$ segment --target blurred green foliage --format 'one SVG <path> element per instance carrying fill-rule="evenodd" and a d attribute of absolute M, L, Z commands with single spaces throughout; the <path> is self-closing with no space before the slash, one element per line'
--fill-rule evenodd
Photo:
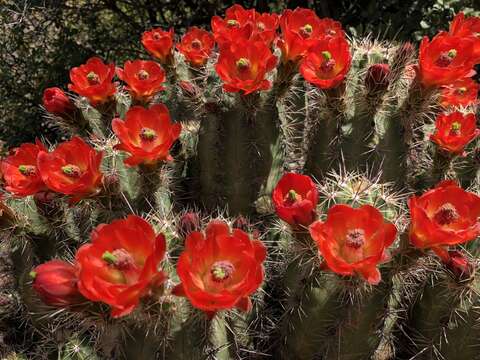
<path fill-rule="evenodd" d="M 54 141 L 58 135 L 44 123 L 40 106 L 43 89 L 52 86 L 66 87 L 69 69 L 82 63 L 90 56 L 97 55 L 121 65 L 126 59 L 146 56 L 141 47 L 139 39 L 143 31 L 154 26 L 175 27 L 177 33 L 182 33 L 189 25 L 208 26 L 212 15 L 221 14 L 235 1 L 203 0 L 45 0 L 0 0 L 0 122 L 0 138 L 10 146 L 29 141 L 41 134 Z M 316 10 L 321 17 L 332 17 L 342 22 L 349 33 L 355 35 L 373 34 L 381 38 L 418 41 L 423 35 L 433 36 L 438 30 L 447 29 L 448 23 L 456 12 L 463 10 L 468 14 L 480 15 L 478 0 L 335 0 L 285 1 L 271 2 L 256 0 L 236 2 L 246 7 L 254 7 L 259 11 L 280 11 L 285 8 L 308 7 Z M 473 10 L 477 1 L 477 12 Z"/>

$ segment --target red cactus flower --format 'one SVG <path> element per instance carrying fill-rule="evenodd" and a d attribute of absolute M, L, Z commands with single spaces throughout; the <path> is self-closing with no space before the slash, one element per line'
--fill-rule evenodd
<path fill-rule="evenodd" d="M 464 150 L 465 146 L 480 134 L 480 129 L 476 129 L 476 119 L 474 114 L 463 115 L 462 113 L 457 111 L 450 114 L 440 114 L 436 120 L 436 132 L 430 136 L 430 139 L 436 143 L 442 150 L 455 154 L 461 154 Z"/>
<path fill-rule="evenodd" d="M 302 8 L 298 8 L 294 10 L 285 10 L 280 19 L 280 25 L 282 33 L 282 37 L 277 42 L 277 46 L 282 50 L 282 62 L 292 61 L 296 62 L 305 56 L 308 50 L 319 40 L 324 40 L 339 37 L 345 37 L 340 23 L 330 19 L 319 19 L 315 12 L 309 9 Z"/>
<path fill-rule="evenodd" d="M 48 88 L 44 90 L 43 97 L 43 105 L 46 110 L 51 113 L 56 114 L 64 114 L 73 111 L 74 107 L 70 100 L 63 90 L 57 87 L 51 87 L 53 88 Z"/>
<path fill-rule="evenodd" d="M 48 305 L 58 307 L 64 307 L 81 303 L 85 300 L 80 293 L 77 286 L 78 279 L 76 266 L 64 261 L 58 260 L 52 260 L 38 266 L 30 273 L 33 279 L 33 287 L 41 300 Z"/>
<path fill-rule="evenodd" d="M 293 226 L 301 225 L 306 226 L 310 225 L 315 220 L 316 214 L 316 208 L 318 201 L 318 191 L 313 181 L 309 176 L 292 173 L 286 173 L 280 180 L 273 191 L 272 198 L 277 214 L 281 219 Z"/>
<path fill-rule="evenodd" d="M 410 233 L 410 241 L 416 247 L 421 249 L 430 248 L 436 252 L 443 260 L 448 262 L 450 258 L 446 249 L 449 245 L 455 245 L 464 243 L 474 239 L 480 235 L 480 197 L 464 190 L 454 181 L 448 180 L 440 183 L 434 188 L 419 196 L 412 196 L 409 200 L 409 206 L 411 218 Z"/>
<path fill-rule="evenodd" d="M 276 37 L 277 33 L 277 29 L 279 25 L 279 15 L 274 13 L 262 13 L 262 14 L 255 12 L 255 15 L 253 23 L 253 29 L 251 37 L 252 40 L 260 40 L 269 46 L 270 46 Z"/>
<path fill-rule="evenodd" d="M 76 258 L 79 268 L 79 279 L 78 286 L 81 293 L 89 300 L 104 302 L 112 307 L 112 317 L 118 317 L 127 315 L 133 311 L 138 304 L 141 297 L 147 294 L 150 290 L 161 286 L 168 276 L 158 269 L 165 255 L 166 245 L 164 234 L 156 235 L 151 225 L 137 215 L 129 215 L 126 219 L 116 220 L 109 224 L 101 224 L 92 232 L 91 239 L 92 243 L 84 245 L 77 251 Z"/>
<path fill-rule="evenodd" d="M 235 4 L 226 10 L 225 18 L 223 19 L 218 16 L 213 16 L 211 20 L 211 26 L 215 40 L 221 47 L 232 42 L 234 42 L 240 39 L 250 39 L 253 31 L 253 27 L 255 16 L 255 9 L 246 10 L 241 5 Z"/>
<path fill-rule="evenodd" d="M 118 68 L 116 70 L 118 77 L 128 85 L 127 89 L 135 99 L 142 101 L 147 101 L 158 92 L 165 89 L 162 84 L 165 82 L 165 72 L 159 64 L 153 61 L 136 60 L 134 61 L 127 61 L 124 65 L 124 69 Z"/>
<path fill-rule="evenodd" d="M 219 76 L 223 81 L 225 91 L 232 92 L 236 92 L 243 91 L 245 95 L 249 94 L 258 90 L 268 90 L 271 86 L 271 82 L 265 79 L 266 74 L 275 67 L 277 60 L 268 47 L 262 42 L 258 41 L 254 42 L 249 40 L 239 39 L 238 41 L 220 49 L 220 54 L 215 68 Z"/>
<path fill-rule="evenodd" d="M 454 107 L 476 105 L 478 102 L 477 97 L 480 90 L 480 86 L 477 82 L 470 78 L 464 78 L 444 87 L 441 92 L 441 102 L 442 106 L 447 107 L 451 106 Z"/>
<path fill-rule="evenodd" d="M 178 259 L 177 272 L 182 283 L 174 287 L 173 294 L 180 296 L 186 296 L 195 307 L 206 312 L 209 316 L 213 316 L 215 312 L 236 307 L 245 311 L 249 311 L 252 305 L 249 296 L 255 292 L 263 281 L 264 275 L 263 263 L 266 257 L 266 247 L 258 240 L 251 240 L 247 233 L 239 229 L 231 229 L 224 221 L 214 220 L 209 223 L 204 234 L 200 232 L 193 232 L 188 235 L 185 244 L 185 249 Z"/>
<path fill-rule="evenodd" d="M 418 68 L 420 80 L 424 87 L 436 87 L 450 84 L 461 78 L 474 76 L 473 66 L 476 60 L 473 53 L 473 41 L 470 39 L 456 36 L 452 36 L 445 32 L 440 32 L 430 42 L 428 37 L 424 37 L 420 45 L 419 58 L 419 68 Z"/>
<path fill-rule="evenodd" d="M 115 94 L 116 90 L 115 86 L 112 80 L 115 74 L 115 67 L 114 63 L 106 65 L 99 57 L 92 57 L 84 64 L 78 67 L 75 67 L 70 70 L 70 79 L 72 83 L 68 85 L 69 90 L 74 92 L 89 99 L 90 103 L 94 105 L 100 104 L 108 101 Z"/>
<path fill-rule="evenodd" d="M 209 32 L 196 27 L 191 27 L 182 38 L 181 42 L 177 44 L 177 48 L 185 57 L 190 64 L 195 67 L 199 67 L 204 66 L 210 56 L 215 43 L 213 35 Z"/>
<path fill-rule="evenodd" d="M 169 154 L 169 150 L 172 145 L 179 137 L 181 130 L 181 123 L 172 124 L 167 107 L 163 104 L 157 104 L 147 109 L 136 105 L 128 110 L 125 121 L 117 118 L 112 120 L 112 128 L 114 132 L 120 140 L 120 144 L 116 145 L 114 149 L 126 151 L 132 155 L 123 162 L 130 166 L 134 166 L 143 163 L 153 163 L 159 160 L 168 161 L 173 159 Z"/>
<path fill-rule="evenodd" d="M 476 17 L 474 16 L 466 18 L 463 13 L 458 13 L 455 17 L 450 25 L 449 33 L 454 36 L 470 38 L 474 41 L 474 47 L 473 54 L 479 63 L 480 61 L 480 17 Z"/>
<path fill-rule="evenodd" d="M 23 197 L 32 195 L 42 190 L 46 189 L 46 187 L 37 168 L 37 157 L 40 151 L 48 151 L 43 144 L 37 140 L 35 144 L 27 143 L 23 144 L 18 148 L 13 150 L 12 154 L 1 161 L 0 168 L 0 172 L 5 180 L 6 190 L 18 196 Z"/>
<path fill-rule="evenodd" d="M 164 31 L 159 28 L 155 28 L 157 29 L 152 29 L 143 33 L 141 41 L 146 50 L 160 62 L 163 64 L 170 63 L 172 56 L 172 52 L 174 41 L 174 31 L 172 27 L 169 31 Z"/>
<path fill-rule="evenodd" d="M 387 260 L 389 256 L 386 249 L 394 242 L 397 232 L 396 226 L 385 221 L 381 213 L 374 207 L 367 205 L 355 209 L 347 205 L 334 205 L 328 212 L 326 222 L 317 221 L 310 225 L 310 233 L 326 263 L 329 269 L 341 275 L 350 275 L 357 274 L 372 284 L 378 284 L 382 278 L 376 265 Z"/>
<path fill-rule="evenodd" d="M 310 50 L 300 65 L 300 72 L 307 81 L 323 89 L 329 89 L 338 86 L 344 79 L 350 68 L 351 62 L 351 56 L 348 42 L 342 37 L 337 37 L 332 39 L 318 41 Z"/>
<path fill-rule="evenodd" d="M 103 176 L 100 170 L 103 152 L 97 152 L 82 139 L 78 137 L 73 137 L 70 141 L 64 142 L 58 145 L 55 150 L 49 153 L 42 151 L 38 154 L 37 165 L 42 179 L 49 189 L 63 194 L 72 196 L 71 202 L 74 203 L 82 198 L 93 194 L 97 192 Z"/>

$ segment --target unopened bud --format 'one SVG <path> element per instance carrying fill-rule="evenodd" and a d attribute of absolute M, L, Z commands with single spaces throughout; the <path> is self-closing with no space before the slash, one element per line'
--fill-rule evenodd
<path fill-rule="evenodd" d="M 365 85 L 369 93 L 375 92 L 384 91 L 388 88 L 390 82 L 389 77 L 390 79 L 390 68 L 388 64 L 374 64 L 369 67 L 365 79 Z"/>
<path fill-rule="evenodd" d="M 177 227 L 177 231 L 182 238 L 184 238 L 192 232 L 197 231 L 200 229 L 200 219 L 197 213 L 193 212 L 187 212 L 181 216 Z"/>

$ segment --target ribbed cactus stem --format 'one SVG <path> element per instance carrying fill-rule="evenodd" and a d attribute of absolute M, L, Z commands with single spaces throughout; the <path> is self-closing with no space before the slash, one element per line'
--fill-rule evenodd
<path fill-rule="evenodd" d="M 453 164 L 454 156 L 451 154 L 441 150 L 437 148 L 434 157 L 433 162 L 433 166 L 431 178 L 431 185 L 433 186 L 442 180 L 448 178 L 455 177 L 454 169 L 453 168 Z"/>
<path fill-rule="evenodd" d="M 159 190 L 164 190 L 168 192 L 168 184 L 161 182 L 165 180 L 161 173 L 167 171 L 165 164 L 158 162 L 159 163 L 147 164 L 141 164 L 139 167 L 139 176 L 138 193 L 136 199 L 136 208 L 139 213 L 148 213 L 159 206 Z"/>

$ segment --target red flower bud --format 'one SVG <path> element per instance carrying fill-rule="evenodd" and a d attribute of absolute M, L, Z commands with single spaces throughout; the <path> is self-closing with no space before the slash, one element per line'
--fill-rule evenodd
<path fill-rule="evenodd" d="M 70 100 L 63 90 L 57 87 L 51 87 L 53 88 L 48 88 L 44 90 L 43 97 L 43 105 L 46 110 L 51 113 L 56 114 L 63 114 L 68 113 L 74 109 L 74 107 Z"/>
<path fill-rule="evenodd" d="M 59 260 L 52 260 L 36 267 L 31 273 L 33 280 L 33 287 L 42 301 L 46 304 L 57 307 L 64 307 L 80 303 L 85 300 L 81 295 L 77 287 L 77 268 L 73 265 L 67 262 Z"/>
<path fill-rule="evenodd" d="M 316 208 L 318 201 L 318 191 L 314 183 L 309 176 L 292 173 L 286 173 L 280 180 L 273 191 L 272 198 L 277 214 L 281 219 L 293 226 L 301 225 L 306 226 L 310 225 L 315 220 L 316 212 Z"/>
<path fill-rule="evenodd" d="M 181 81 L 180 80 L 179 85 L 184 95 L 188 97 L 193 98 L 197 97 L 199 95 L 200 89 L 194 84 L 188 81 Z"/>
<path fill-rule="evenodd" d="M 463 152 L 466 145 L 477 137 L 480 133 L 480 129 L 476 129 L 476 118 L 474 114 L 470 114 L 464 115 L 459 112 L 454 112 L 450 114 L 441 114 L 437 117 L 435 125 L 436 129 L 435 133 L 429 138 L 438 145 L 443 150 L 455 154 L 460 154 Z"/>
<path fill-rule="evenodd" d="M 389 87 L 390 68 L 388 64 L 373 64 L 367 69 L 367 73 L 365 79 L 365 85 L 369 93 L 375 92 L 384 91 Z"/>
<path fill-rule="evenodd" d="M 458 280 L 462 281 L 466 280 L 471 279 L 475 272 L 475 265 L 463 254 L 459 251 L 453 250 L 448 252 L 449 259 L 446 264 L 447 268 L 456 276 Z"/>
<path fill-rule="evenodd" d="M 187 212 L 181 216 L 177 227 L 177 231 L 182 238 L 184 238 L 192 232 L 201 230 L 200 229 L 200 219 L 197 213 L 193 212 Z"/>
<path fill-rule="evenodd" d="M 376 266 L 389 258 L 387 249 L 395 240 L 397 233 L 395 225 L 385 221 L 381 213 L 374 207 L 367 205 L 355 209 L 347 205 L 336 205 L 329 209 L 326 222 L 317 221 L 310 225 L 310 233 L 327 265 L 333 271 L 342 275 L 350 275 L 357 274 L 372 284 L 378 284 L 382 278 Z"/>

